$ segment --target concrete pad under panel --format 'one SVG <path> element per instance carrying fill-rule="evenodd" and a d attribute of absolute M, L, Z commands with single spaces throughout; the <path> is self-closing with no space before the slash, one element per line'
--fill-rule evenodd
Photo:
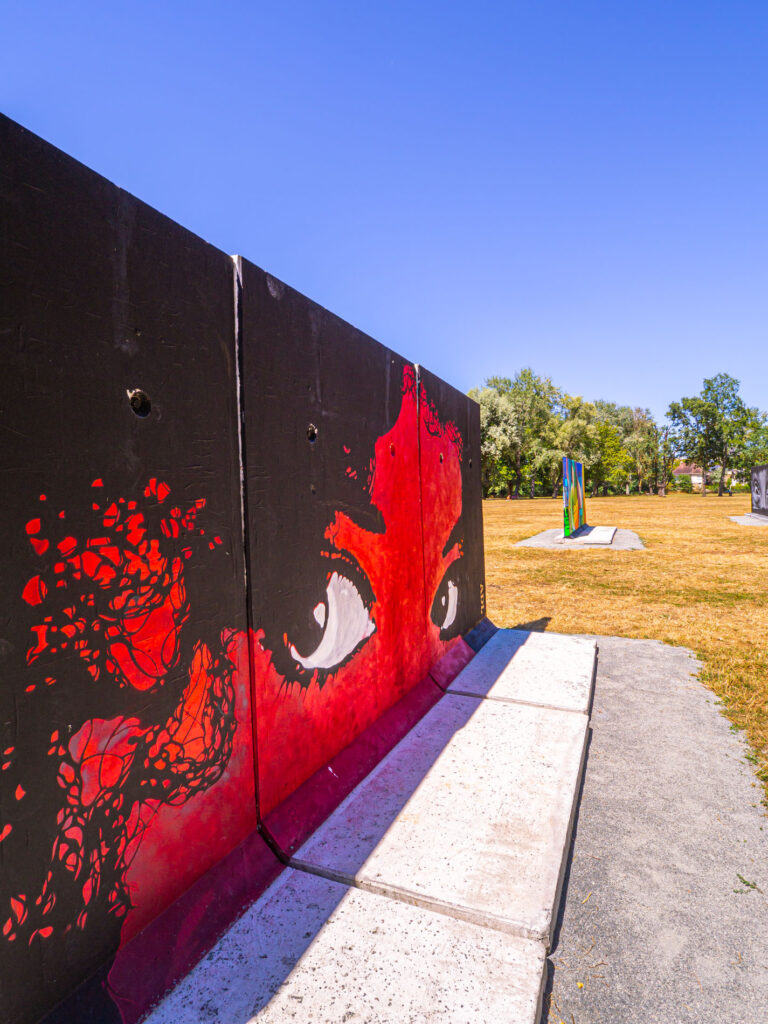
<path fill-rule="evenodd" d="M 748 513 L 740 516 L 730 516 L 729 519 L 741 525 L 768 526 L 768 516 L 754 513 Z"/>
<path fill-rule="evenodd" d="M 602 526 L 596 527 L 585 526 L 579 529 L 577 533 L 566 538 L 562 532 L 557 535 L 556 540 L 561 541 L 566 545 L 611 545 L 618 528 Z"/>
<path fill-rule="evenodd" d="M 367 1024 L 401 1024 L 405 1022 L 452 1022 L 456 1024 L 534 1024 L 538 1019 L 544 970 L 544 945 L 465 922 L 289 868 L 223 937 L 211 952 L 152 1013 L 145 1024 L 174 1024 L 225 1020 L 230 1024 L 363 1021 Z"/>
<path fill-rule="evenodd" d="M 581 637 L 506 629 L 500 629 L 453 681 L 448 688 L 448 693 L 517 701 L 587 713 L 590 705 L 596 662 L 596 642 Z"/>
<path fill-rule="evenodd" d="M 551 937 L 583 760 L 588 722 L 587 715 L 535 706 L 447 694 L 409 733 L 298 851 L 292 864 L 461 919 L 548 943 Z"/>

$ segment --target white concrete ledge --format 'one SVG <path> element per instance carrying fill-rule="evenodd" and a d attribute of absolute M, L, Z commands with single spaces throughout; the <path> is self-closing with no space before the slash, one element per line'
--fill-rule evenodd
<path fill-rule="evenodd" d="M 288 868 L 266 893 L 237 922 L 206 957 L 149 1016 L 146 1024 L 195 1024 L 221 1020 L 233 1024 L 282 1024 L 286 1022 L 360 1022 L 366 1024 L 511 1024 L 536 1024 L 539 1018 L 545 956 L 544 945 L 457 920 Z"/>
<path fill-rule="evenodd" d="M 507 700 L 586 713 L 590 707 L 596 664 L 597 652 L 595 642 L 581 637 L 519 630 L 499 629 L 449 686 L 447 692 L 503 700 Z"/>
<path fill-rule="evenodd" d="M 585 747 L 588 719 L 581 713 L 448 694 L 390 753 L 301 848 L 291 862 L 296 866 L 468 921 L 549 944 L 553 927 Z"/>

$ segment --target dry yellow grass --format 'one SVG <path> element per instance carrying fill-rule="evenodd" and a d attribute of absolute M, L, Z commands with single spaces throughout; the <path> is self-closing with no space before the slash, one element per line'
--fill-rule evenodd
<path fill-rule="evenodd" d="M 488 615 L 498 626 L 522 626 L 565 633 L 591 633 L 655 639 L 691 648 L 703 661 L 702 681 L 723 701 L 725 713 L 737 728 L 744 729 L 754 752 L 754 767 L 768 790 L 768 528 L 739 526 L 727 517 L 749 512 L 749 495 L 725 497 L 678 494 L 665 497 L 645 496 L 587 499 L 587 519 L 593 525 L 612 525 L 636 531 L 646 546 L 645 551 L 579 550 L 564 551 L 514 547 L 516 542 L 549 528 L 562 527 L 561 500 L 484 501 L 484 514 Z"/>

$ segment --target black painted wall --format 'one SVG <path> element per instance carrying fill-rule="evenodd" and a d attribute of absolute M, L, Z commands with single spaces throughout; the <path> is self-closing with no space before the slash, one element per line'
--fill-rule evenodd
<path fill-rule="evenodd" d="M 3 586 L 0 590 L 0 970 L 3 1022 L 36 1022 L 98 969 L 103 980 L 124 945 L 152 921 L 256 826 L 258 799 L 265 814 L 409 690 L 485 614 L 478 407 L 459 392 L 254 266 L 228 257 L 4 117 L 0 119 L 0 481 L 2 485 Z M 88 1020 L 133 1021 L 150 996 L 131 992 L 118 960 L 109 982 L 88 989 Z M 239 414 L 244 428 L 246 536 L 241 515 Z M 254 777 L 254 735 L 258 738 L 260 793 Z M 248 625 L 256 636 L 248 656 Z M 247 548 L 250 609 L 246 603 Z"/>
<path fill-rule="evenodd" d="M 0 829 L 0 949 L 3 1021 L 33 1021 L 117 950 L 131 900 L 165 903 L 178 891 L 129 893 L 128 844 L 137 834 L 136 809 L 184 803 L 215 785 L 231 754 L 235 728 L 231 672 L 222 630 L 245 629 L 231 259 L 17 125 L 0 117 L 0 478 L 2 485 L 3 586 L 0 593 Z M 180 748 L 172 734 L 179 729 L 192 664 L 203 643 L 217 664 L 206 698 L 207 749 Z M 186 885 L 209 865 L 191 863 L 194 836 L 186 850 L 172 845 L 166 851 Z M 204 836 L 214 860 L 243 835 Z"/>

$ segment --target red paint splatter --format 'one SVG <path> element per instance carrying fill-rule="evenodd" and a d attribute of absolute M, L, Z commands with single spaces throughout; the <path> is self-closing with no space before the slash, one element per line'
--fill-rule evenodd
<path fill-rule="evenodd" d="M 199 497 L 188 507 L 179 505 L 163 519 L 159 505 L 169 497 L 171 487 L 154 477 L 147 486 L 149 501 L 143 505 L 123 498 L 90 504 L 95 526 L 76 537 L 64 532 L 56 516 L 28 523 L 28 535 L 37 534 L 40 556 L 51 545 L 62 560 L 49 562 L 24 586 L 23 600 L 40 610 L 26 657 L 32 672 L 38 659 L 71 652 L 81 659 L 94 683 L 142 692 L 172 688 L 160 722 L 122 716 L 89 719 L 65 741 L 57 728 L 51 734 L 47 755 L 56 760 L 56 780 L 61 801 L 51 852 L 51 870 L 37 893 L 23 931 L 24 942 L 54 933 L 40 922 L 63 892 L 75 908 L 65 928 L 85 929 L 94 912 L 124 920 L 132 904 L 127 874 L 150 825 L 166 848 L 175 850 L 171 875 L 158 885 L 152 873 L 143 876 L 142 905 L 134 919 L 146 925 L 148 908 L 166 905 L 210 866 L 255 827 L 248 683 L 232 685 L 232 667 L 223 644 L 193 642 L 191 660 L 181 642 L 192 616 L 182 573 L 187 558 L 201 551 L 199 517 L 207 502 Z M 170 836 L 157 827 L 166 812 L 174 821 L 190 797 L 213 786 L 227 769 L 233 750 L 235 692 L 243 691 L 239 751 L 229 803 L 248 826 L 219 833 L 219 823 L 233 816 L 214 799 L 207 810 L 214 819 L 203 837 L 205 846 L 186 864 L 195 825 Z M 19 919 L 6 932 L 8 942 L 21 936 Z M 164 854 L 150 843 L 155 871 Z M 164 539 L 163 524 L 174 524 L 175 538 Z M 52 687 L 60 673 L 41 676 Z M 16 800 L 27 795 L 19 785 Z"/>
<path fill-rule="evenodd" d="M 25 602 L 32 606 L 41 604 L 47 595 L 48 589 L 46 585 L 39 575 L 30 579 L 25 586 L 22 592 L 22 597 Z"/>
<path fill-rule="evenodd" d="M 29 665 L 47 649 L 51 652 L 74 645 L 95 680 L 105 673 L 116 673 L 123 683 L 142 691 L 159 686 L 177 659 L 179 634 L 185 620 L 182 558 L 162 555 L 158 539 L 148 539 L 146 514 L 136 511 L 136 501 L 122 506 L 119 500 L 110 502 L 100 518 L 101 532 L 80 543 L 74 536 L 65 536 L 55 544 L 66 560 L 55 563 L 52 571 L 63 579 L 56 581 L 56 589 L 75 589 L 82 612 L 76 615 L 71 605 L 60 613 L 70 621 L 48 621 L 32 627 L 37 639 L 26 655 Z M 197 532 L 197 514 L 205 505 L 205 499 L 198 499 L 183 513 L 181 507 L 172 509 L 172 520 L 162 519 L 159 525 L 164 536 L 176 538 L 184 532 Z M 28 604 L 43 604 L 51 587 L 39 575 L 28 582 L 23 595 Z M 95 606 L 94 593 L 87 587 L 88 581 L 100 591 L 114 591 L 106 604 L 100 600 L 101 614 L 95 619 L 89 610 Z M 153 478 L 145 491 L 163 501 L 170 493 L 170 486 Z M 88 635 L 103 630 L 109 638 L 108 646 L 87 639 Z M 27 523 L 27 532 L 40 532 L 40 519 Z M 113 541 L 113 535 L 125 528 L 124 535 Z"/>

